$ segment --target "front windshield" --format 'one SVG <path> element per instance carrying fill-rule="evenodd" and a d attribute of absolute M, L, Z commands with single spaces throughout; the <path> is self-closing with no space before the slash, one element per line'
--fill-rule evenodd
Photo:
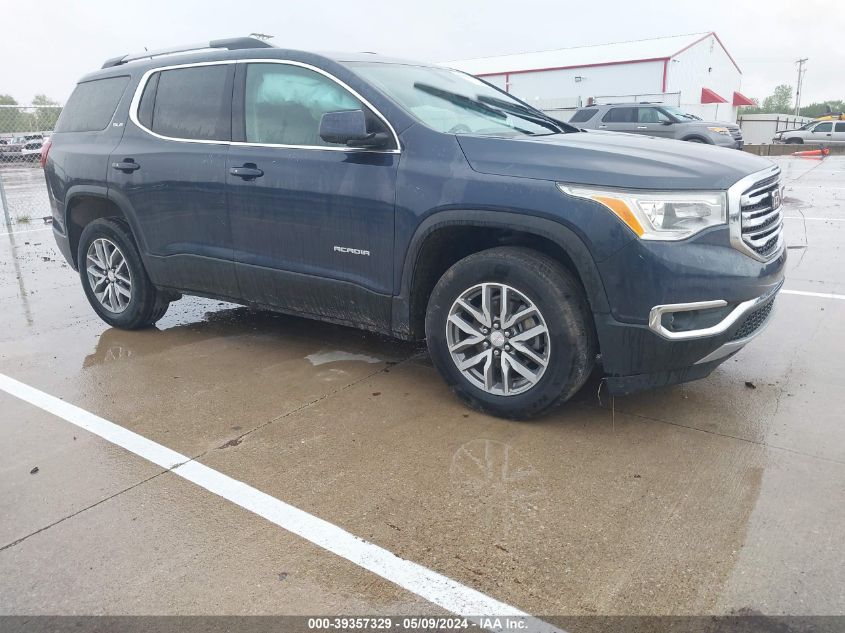
<path fill-rule="evenodd" d="M 382 90 L 423 123 L 440 132 L 456 134 L 471 134 L 497 136 L 542 135 L 556 134 L 570 130 L 567 126 L 513 99 L 506 94 L 469 75 L 451 69 L 400 64 L 370 63 L 349 63 L 353 70 Z"/>
<path fill-rule="evenodd" d="M 673 106 L 661 106 L 662 109 L 677 118 L 683 120 L 685 119 L 690 120 L 701 120 L 700 118 L 692 114 L 686 112 L 677 107 Z"/>

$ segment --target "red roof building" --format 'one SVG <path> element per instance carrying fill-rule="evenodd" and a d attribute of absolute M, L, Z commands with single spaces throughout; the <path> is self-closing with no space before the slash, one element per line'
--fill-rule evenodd
<path fill-rule="evenodd" d="M 571 109 L 590 102 L 655 101 L 677 106 L 706 119 L 735 120 L 737 106 L 754 103 L 740 92 L 742 71 L 716 33 L 708 32 L 659 38 L 445 62 L 441 65 L 460 69 L 480 77 L 545 110 Z"/>

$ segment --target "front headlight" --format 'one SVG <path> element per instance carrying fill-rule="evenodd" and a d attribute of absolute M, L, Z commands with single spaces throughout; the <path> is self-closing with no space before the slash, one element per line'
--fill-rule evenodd
<path fill-rule="evenodd" d="M 558 183 L 559 189 L 566 194 L 595 201 L 606 207 L 624 222 L 640 239 L 653 240 L 683 240 L 709 227 L 726 224 L 727 213 L 726 192 L 681 192 L 601 189 Z"/>
<path fill-rule="evenodd" d="M 708 127 L 707 129 L 711 132 L 712 132 L 724 135 L 729 135 L 730 133 L 728 129 L 729 128 L 721 127 Z"/>

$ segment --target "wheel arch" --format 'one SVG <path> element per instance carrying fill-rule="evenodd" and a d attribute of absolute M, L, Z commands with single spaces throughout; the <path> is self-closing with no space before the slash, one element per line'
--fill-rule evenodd
<path fill-rule="evenodd" d="M 475 252 L 502 245 L 527 246 L 551 256 L 572 272 L 583 287 L 592 313 L 604 313 L 609 311 L 607 296 L 595 262 L 586 245 L 576 233 L 558 222 L 517 213 L 494 211 L 469 211 L 451 210 L 436 213 L 423 220 L 411 239 L 403 262 L 399 295 L 394 298 L 392 313 L 392 328 L 395 334 L 404 338 L 419 339 L 424 337 L 424 321 L 428 298 L 439 277 L 458 260 Z"/>
<path fill-rule="evenodd" d="M 70 247 L 70 252 L 73 264 L 78 267 L 77 254 L 80 236 L 85 227 L 96 219 L 110 217 L 118 217 L 127 222 L 143 257 L 145 250 L 140 243 L 141 234 L 138 229 L 136 220 L 126 201 L 122 200 L 106 187 L 91 185 L 80 185 L 71 188 L 65 198 L 64 213 L 64 222 Z"/>
<path fill-rule="evenodd" d="M 706 144 L 715 144 L 711 140 L 699 134 L 688 134 L 680 140 L 685 141 L 699 141 Z"/>

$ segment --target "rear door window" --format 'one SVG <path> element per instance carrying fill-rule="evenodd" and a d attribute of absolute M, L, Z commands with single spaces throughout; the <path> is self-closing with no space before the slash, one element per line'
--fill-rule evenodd
<path fill-rule="evenodd" d="M 55 128 L 55 132 L 75 132 L 98 131 L 104 130 L 108 126 L 129 81 L 129 76 L 119 76 L 83 82 L 78 84 L 62 111 Z"/>
<path fill-rule="evenodd" d="M 231 135 L 231 69 L 235 66 L 221 64 L 173 69 L 160 71 L 152 109 L 151 130 L 160 135 L 172 138 L 196 140 L 229 140 Z"/>
<path fill-rule="evenodd" d="M 589 121 L 596 113 L 598 110 L 598 108 L 584 108 L 575 112 L 571 118 L 569 123 L 577 123 Z"/>
<path fill-rule="evenodd" d="M 637 107 L 617 107 L 615 108 L 611 108 L 604 116 L 602 120 L 604 122 L 619 123 L 632 123 L 637 122 Z"/>
<path fill-rule="evenodd" d="M 845 133 L 845 122 L 837 122 L 835 125 L 835 129 L 834 131 L 838 133 Z"/>

